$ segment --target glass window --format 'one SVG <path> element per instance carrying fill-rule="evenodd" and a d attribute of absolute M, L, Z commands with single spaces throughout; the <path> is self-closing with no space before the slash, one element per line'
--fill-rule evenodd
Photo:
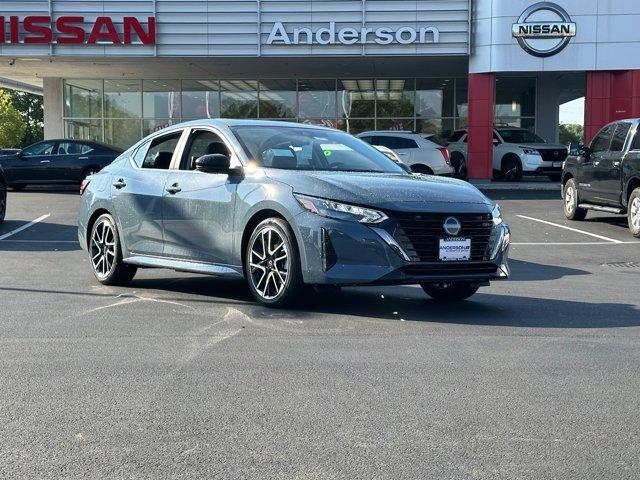
<path fill-rule="evenodd" d="M 259 83 L 259 95 L 260 103 L 259 112 L 260 118 L 277 119 L 293 119 L 297 117 L 296 80 L 264 80 Z"/>
<path fill-rule="evenodd" d="M 384 146 L 393 150 L 400 149 L 409 149 L 418 148 L 417 144 L 414 140 L 405 138 L 385 135 L 382 135 L 373 137 L 373 144 L 377 145 Z"/>
<path fill-rule="evenodd" d="M 322 119 L 334 122 L 337 114 L 336 109 L 336 80 L 298 80 L 298 92 L 299 118 L 304 120 L 309 119 L 313 120 Z"/>
<path fill-rule="evenodd" d="M 614 152 L 619 152 L 623 150 L 625 144 L 626 138 L 631 128 L 631 124 L 626 122 L 621 122 L 616 126 L 615 131 L 612 138 L 610 150 Z"/>
<path fill-rule="evenodd" d="M 181 136 L 182 132 L 181 131 L 167 135 L 161 136 L 153 140 L 152 141 L 148 150 L 142 163 L 142 168 L 167 170 L 170 166 L 173 155 Z"/>
<path fill-rule="evenodd" d="M 414 117 L 415 83 L 413 79 L 386 79 L 384 80 L 376 80 L 376 95 L 377 117 Z"/>
<path fill-rule="evenodd" d="M 506 127 L 523 128 L 531 131 L 535 131 L 535 118 L 528 118 L 520 117 L 516 118 L 510 117 L 505 117 L 503 118 L 497 118 L 495 122 L 495 126 Z"/>
<path fill-rule="evenodd" d="M 62 141 L 58 144 L 57 155 L 71 155 L 86 154 L 92 151 L 94 149 L 89 145 L 77 142 Z"/>
<path fill-rule="evenodd" d="M 142 82 L 139 80 L 105 80 L 104 84 L 105 114 L 106 118 L 119 118 L 121 119 L 142 117 Z"/>
<path fill-rule="evenodd" d="M 374 81 L 369 79 L 358 80 L 358 78 L 353 80 L 338 80 L 338 102 L 339 116 L 345 118 L 352 118 L 375 117 L 375 98 Z"/>
<path fill-rule="evenodd" d="M 45 141 L 46 142 L 41 142 L 26 148 L 21 151 L 22 155 L 25 156 L 50 155 L 54 152 L 55 142 Z"/>
<path fill-rule="evenodd" d="M 143 80 L 143 116 L 147 118 L 158 118 L 179 119 L 181 115 L 181 107 L 180 82 L 177 80 Z"/>
<path fill-rule="evenodd" d="M 406 119 L 378 119 L 376 129 L 379 130 L 409 131 L 414 131 L 414 123 L 415 123 L 413 118 L 408 118 Z"/>
<path fill-rule="evenodd" d="M 439 139 L 449 138 L 454 129 L 454 119 L 432 119 L 428 120 L 424 119 L 417 119 L 416 131 L 419 133 L 430 134 L 434 135 Z"/>
<path fill-rule="evenodd" d="M 64 80 L 64 113 L 65 117 L 90 119 L 102 117 L 102 106 L 103 84 L 102 80 L 73 80 Z"/>
<path fill-rule="evenodd" d="M 375 119 L 352 119 L 346 118 L 338 121 L 338 126 L 337 128 L 348 132 L 354 135 L 362 132 L 375 130 Z"/>
<path fill-rule="evenodd" d="M 535 117 L 536 105 L 536 77 L 501 77 L 496 79 L 496 94 L 495 117 Z"/>
<path fill-rule="evenodd" d="M 105 143 L 117 147 L 125 149 L 136 143 L 142 138 L 141 123 L 141 119 L 107 119 L 105 122 Z"/>
<path fill-rule="evenodd" d="M 218 81 L 202 80 L 183 80 L 182 85 L 182 118 L 187 119 L 193 119 L 216 118 L 220 117 L 220 98 L 219 85 Z"/>
<path fill-rule="evenodd" d="M 416 79 L 416 116 L 419 118 L 432 119 L 436 119 L 444 117 L 453 117 L 454 109 L 454 83 L 453 79 L 448 79 Z"/>
<path fill-rule="evenodd" d="M 468 78 L 457 78 L 455 81 L 456 88 L 455 92 L 456 103 L 456 107 L 455 116 L 464 118 L 468 117 Z"/>
<path fill-rule="evenodd" d="M 142 168 L 143 162 L 146 156 L 151 141 L 148 141 L 144 143 L 139 147 L 138 148 L 133 156 L 133 160 L 135 164 L 136 164 L 138 168 Z"/>
<path fill-rule="evenodd" d="M 608 151 L 610 146 L 612 134 L 614 129 L 615 125 L 611 124 L 604 127 L 597 135 L 594 139 L 591 144 L 591 149 L 593 153 L 600 152 Z"/>
<path fill-rule="evenodd" d="M 404 171 L 387 157 L 376 149 L 343 132 L 293 126 L 287 127 L 240 126 L 231 128 L 242 145 L 248 157 L 266 167 L 293 170 L 382 172 L 399 173 Z"/>
<path fill-rule="evenodd" d="M 369 136 L 366 136 L 362 137 L 357 137 L 361 140 L 367 142 L 365 143 L 373 144 L 373 137 Z"/>
<path fill-rule="evenodd" d="M 103 137 L 103 131 L 102 120 L 65 120 L 65 138 L 88 140 L 95 141 L 101 141 Z"/>
<path fill-rule="evenodd" d="M 459 130 L 459 131 L 454 132 L 450 139 L 450 142 L 453 143 L 459 142 L 464 136 L 466 133 L 467 132 L 463 130 Z"/>
<path fill-rule="evenodd" d="M 226 118 L 247 118 L 251 119 L 258 118 L 258 81 L 248 81 L 241 80 L 237 81 L 220 81 L 221 97 L 221 117 Z"/>
<path fill-rule="evenodd" d="M 638 127 L 636 131 L 635 135 L 631 148 L 633 150 L 640 150 L 640 127 Z"/>
<path fill-rule="evenodd" d="M 194 132 L 191 136 L 180 166 L 181 170 L 195 170 L 195 160 L 205 155 L 216 154 L 230 155 L 229 151 L 221 138 L 213 132 L 204 130 Z"/>
<path fill-rule="evenodd" d="M 143 136 L 146 136 L 178 123 L 179 123 L 178 119 L 145 119 L 142 121 L 143 125 L 142 124 L 143 132 Z"/>

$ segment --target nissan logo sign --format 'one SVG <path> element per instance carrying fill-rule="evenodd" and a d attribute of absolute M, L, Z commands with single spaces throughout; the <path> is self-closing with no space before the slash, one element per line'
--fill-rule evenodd
<path fill-rule="evenodd" d="M 537 57 L 550 57 L 562 51 L 569 43 L 572 37 L 576 36 L 576 25 L 566 11 L 557 4 L 549 2 L 539 2 L 526 9 L 512 27 L 512 35 L 526 52 Z"/>
<path fill-rule="evenodd" d="M 445 231 L 448 235 L 454 236 L 459 234 L 462 228 L 462 226 L 460 222 L 457 218 L 453 217 L 447 217 L 444 222 L 443 227 Z"/>

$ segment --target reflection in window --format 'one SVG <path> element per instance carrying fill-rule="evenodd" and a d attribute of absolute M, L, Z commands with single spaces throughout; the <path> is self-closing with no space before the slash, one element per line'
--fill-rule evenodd
<path fill-rule="evenodd" d="M 126 149 L 137 142 L 142 138 L 141 123 L 141 119 L 105 119 L 105 143 L 114 146 Z"/>
<path fill-rule="evenodd" d="M 243 80 L 231 81 L 224 80 L 220 82 L 221 98 L 221 117 L 226 118 L 258 118 L 258 81 L 247 81 Z"/>
<path fill-rule="evenodd" d="M 147 118 L 162 118 L 179 119 L 181 115 L 180 100 L 180 82 L 176 80 L 143 80 L 143 116 Z"/>
<path fill-rule="evenodd" d="M 102 120 L 67 120 L 65 123 L 65 138 L 88 140 L 97 141 L 102 141 L 103 137 L 102 128 Z"/>
<path fill-rule="evenodd" d="M 70 117 L 90 119 L 102 117 L 102 112 L 103 84 L 102 80 L 64 80 L 64 111 L 65 117 Z"/>
<path fill-rule="evenodd" d="M 298 85 L 299 118 L 303 121 L 308 119 L 312 121 L 304 123 L 316 123 L 323 124 L 322 120 L 327 120 L 331 122 L 333 127 L 335 125 L 336 111 L 336 80 L 299 80 Z"/>
<path fill-rule="evenodd" d="M 264 80 L 259 83 L 260 93 L 260 101 L 259 112 L 260 118 L 279 119 L 294 119 L 297 117 L 296 100 L 296 80 Z"/>
<path fill-rule="evenodd" d="M 172 119 L 143 119 L 143 137 L 148 135 L 180 122 Z"/>
<path fill-rule="evenodd" d="M 454 83 L 453 79 L 444 78 L 446 79 L 418 79 L 416 85 L 416 116 L 419 118 L 436 119 L 446 117 L 453 117 L 454 109 Z"/>
<path fill-rule="evenodd" d="M 376 129 L 381 130 L 412 131 L 415 129 L 414 124 L 414 118 L 406 118 L 404 119 L 378 119 Z"/>
<path fill-rule="evenodd" d="M 352 118 L 375 117 L 375 93 L 373 80 L 338 80 L 338 102 L 339 116 L 347 119 Z"/>
<path fill-rule="evenodd" d="M 182 83 L 182 117 L 185 119 L 195 119 L 216 118 L 220 117 L 220 97 L 218 81 L 202 80 L 184 80 Z"/>
<path fill-rule="evenodd" d="M 496 83 L 495 121 L 497 125 L 517 127 L 535 130 L 536 92 L 536 77 L 498 77 Z"/>
<path fill-rule="evenodd" d="M 121 119 L 141 117 L 142 113 L 142 82 L 139 80 L 105 80 L 104 84 L 105 118 L 119 118 Z"/>
<path fill-rule="evenodd" d="M 414 117 L 414 109 L 415 83 L 413 79 L 386 79 L 384 80 L 375 80 L 376 91 L 377 117 Z"/>

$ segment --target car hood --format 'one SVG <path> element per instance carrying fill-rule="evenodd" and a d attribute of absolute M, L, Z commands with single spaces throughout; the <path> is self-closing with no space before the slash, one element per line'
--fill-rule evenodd
<path fill-rule="evenodd" d="M 324 198 L 364 206 L 369 206 L 388 210 L 411 211 L 454 211 L 485 212 L 492 206 L 492 202 L 475 187 L 464 181 L 435 176 L 381 173 L 331 172 L 314 172 L 268 169 L 266 174 L 271 178 L 290 185 L 295 193 Z"/>
<path fill-rule="evenodd" d="M 541 150 L 552 150 L 563 149 L 567 150 L 567 146 L 559 144 L 539 143 L 518 143 L 519 146 L 527 148 L 531 148 Z"/>

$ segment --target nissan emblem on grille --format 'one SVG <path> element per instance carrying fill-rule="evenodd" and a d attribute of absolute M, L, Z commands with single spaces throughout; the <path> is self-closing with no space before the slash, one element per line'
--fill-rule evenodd
<path fill-rule="evenodd" d="M 458 219 L 454 217 L 448 217 L 444 222 L 443 226 L 446 233 L 452 236 L 458 235 L 462 229 L 462 225 Z"/>

